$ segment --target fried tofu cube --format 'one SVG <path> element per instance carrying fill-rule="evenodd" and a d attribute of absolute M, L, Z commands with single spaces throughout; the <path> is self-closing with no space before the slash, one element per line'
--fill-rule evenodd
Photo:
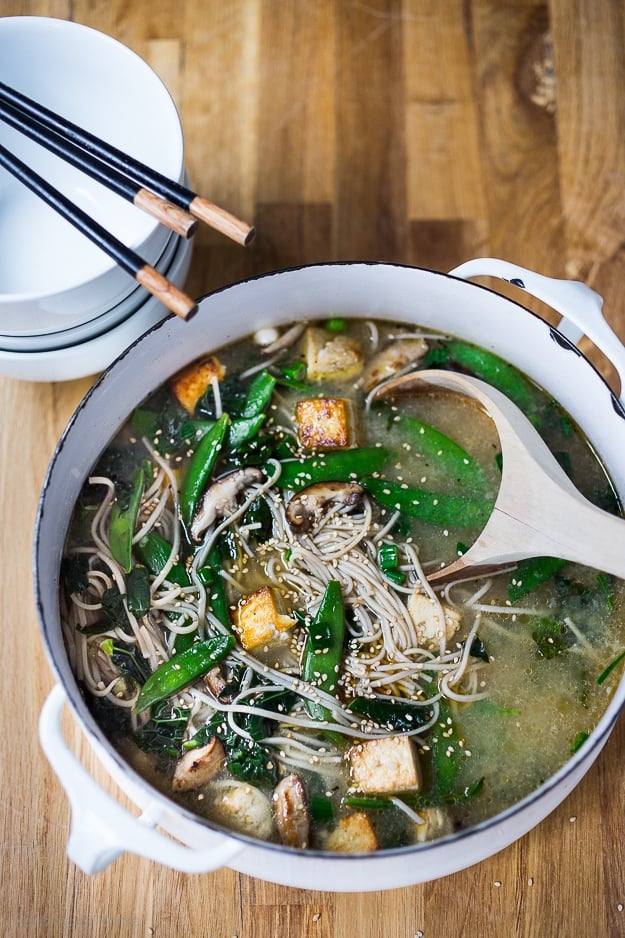
<path fill-rule="evenodd" d="M 300 444 L 306 449 L 346 448 L 351 444 L 350 419 L 350 402 L 344 399 L 326 398 L 316 398 L 299 401 L 296 405 L 296 418 Z"/>
<path fill-rule="evenodd" d="M 420 773 L 416 751 L 409 737 L 405 736 L 372 739 L 352 746 L 349 752 L 350 773 L 352 784 L 358 791 L 366 793 L 386 793 L 407 790 L 418 790 L 420 786 Z"/>
<path fill-rule="evenodd" d="M 377 837 L 366 814 L 362 812 L 355 812 L 339 819 L 337 825 L 328 836 L 325 845 L 326 849 L 334 852 L 353 853 L 371 852 L 376 850 L 378 846 Z"/>
<path fill-rule="evenodd" d="M 411 595 L 407 604 L 407 609 L 414 624 L 419 641 L 424 647 L 435 648 L 439 646 L 442 638 L 447 644 L 460 627 L 462 620 L 462 615 L 459 611 L 444 603 L 439 604 L 429 596 L 416 589 Z M 441 618 L 441 608 L 443 614 Z"/>
<path fill-rule="evenodd" d="M 346 381 L 357 378 L 362 372 L 364 365 L 364 355 L 358 341 L 354 338 L 345 334 L 331 335 L 324 330 L 316 327 L 308 327 L 305 337 L 305 349 L 307 369 L 307 376 L 309 380 Z"/>
<path fill-rule="evenodd" d="M 283 638 L 296 624 L 295 620 L 282 612 L 276 592 L 269 587 L 265 586 L 239 600 L 234 613 L 234 627 L 244 648 L 250 650 Z"/>
<path fill-rule="evenodd" d="M 200 362 L 193 364 L 179 373 L 170 380 L 169 385 L 171 391 L 180 403 L 189 414 L 193 413 L 198 402 L 214 379 L 221 381 L 225 374 L 225 368 L 214 355 Z"/>
<path fill-rule="evenodd" d="M 223 745 L 216 737 L 212 737 L 206 745 L 185 752 L 178 760 L 176 764 L 172 781 L 172 791 L 189 791 L 204 787 L 210 781 L 219 773 L 225 761 L 225 751 Z"/>

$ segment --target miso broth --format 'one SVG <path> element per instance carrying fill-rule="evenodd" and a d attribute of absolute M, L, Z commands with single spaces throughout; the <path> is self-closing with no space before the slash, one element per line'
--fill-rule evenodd
<path fill-rule="evenodd" d="M 444 392 L 383 393 L 386 380 L 403 371 L 435 367 L 473 373 L 503 390 L 526 412 L 577 487 L 604 510 L 621 513 L 613 488 L 587 442 L 561 407 L 515 369 L 484 350 L 405 324 L 328 318 L 276 332 L 264 330 L 198 361 L 151 394 L 101 456 L 77 503 L 63 562 L 61 603 L 65 641 L 74 671 L 97 720 L 116 747 L 152 784 L 183 805 L 227 828 L 299 849 L 364 852 L 434 839 L 492 816 L 529 794 L 566 762 L 598 723 L 621 673 L 609 667 L 625 648 L 623 584 L 612 576 L 553 558 L 537 558 L 493 574 L 433 588 L 427 574 L 452 561 L 478 536 L 495 501 L 501 470 L 499 440 L 490 419 L 472 401 Z"/>

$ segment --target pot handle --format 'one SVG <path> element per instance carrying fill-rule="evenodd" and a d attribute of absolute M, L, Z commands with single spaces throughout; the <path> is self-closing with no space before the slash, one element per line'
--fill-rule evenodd
<path fill-rule="evenodd" d="M 551 278 L 509 262 L 494 258 L 478 258 L 466 262 L 451 270 L 450 274 L 464 279 L 476 276 L 493 276 L 507 281 L 531 294 L 562 314 L 563 318 L 557 328 L 571 342 L 576 346 L 584 334 L 603 352 L 617 370 L 621 384 L 621 396 L 625 388 L 625 348 L 606 321 L 602 313 L 602 297 L 583 282 Z"/>
<path fill-rule="evenodd" d="M 136 817 L 125 809 L 96 782 L 67 745 L 61 729 L 61 716 L 67 699 L 63 686 L 56 684 L 43 705 L 39 721 L 39 737 L 43 749 L 69 799 L 72 811 L 70 834 L 67 845 L 67 856 L 88 875 L 101 871 L 127 850 L 184 873 L 201 873 L 213 871 L 225 865 L 245 847 L 231 838 L 219 838 L 219 844 L 208 848 L 194 849 L 178 843 L 154 829 L 159 820 L 156 800 L 141 816 Z"/>

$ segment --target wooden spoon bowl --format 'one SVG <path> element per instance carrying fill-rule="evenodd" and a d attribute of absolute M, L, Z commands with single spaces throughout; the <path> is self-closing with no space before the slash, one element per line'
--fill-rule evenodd
<path fill-rule="evenodd" d="M 428 576 L 430 583 L 443 583 L 461 576 L 481 575 L 530 557 L 550 556 L 578 563 L 625 578 L 625 520 L 602 510 L 586 499 L 572 483 L 523 412 L 502 393 L 479 379 L 452 372 L 436 370 L 424 370 L 403 375 L 384 384 L 375 397 L 382 397 L 394 392 L 436 386 L 476 399 L 494 423 L 500 439 L 503 463 L 501 483 L 492 514 L 480 535 L 462 557 Z"/>

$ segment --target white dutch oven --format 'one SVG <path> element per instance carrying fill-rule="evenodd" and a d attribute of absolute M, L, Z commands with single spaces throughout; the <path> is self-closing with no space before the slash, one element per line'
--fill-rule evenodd
<path fill-rule="evenodd" d="M 486 259 L 466 263 L 448 275 L 421 269 L 379 264 L 330 264 L 279 272 L 237 284 L 206 297 L 191 323 L 169 317 L 141 338 L 103 375 L 78 408 L 62 438 L 51 463 L 39 505 L 34 554 L 36 597 L 45 646 L 58 683 L 43 707 L 40 722 L 40 743 L 71 800 L 72 820 L 68 856 L 87 873 L 98 872 L 124 851 L 131 851 L 181 871 L 200 873 L 224 866 L 261 878 L 296 887 L 340 891 L 381 890 L 432 880 L 467 867 L 501 850 L 535 826 L 569 794 L 598 756 L 621 709 L 625 695 L 624 680 L 587 744 L 555 775 L 530 796 L 507 811 L 471 829 L 434 842 L 361 856 L 297 851 L 224 832 L 157 793 L 125 763 L 102 734 L 83 701 L 65 653 L 59 618 L 59 570 L 66 531 L 76 498 L 97 457 L 135 406 L 171 374 L 193 359 L 263 326 L 327 316 L 375 317 L 411 321 L 458 336 L 493 351 L 512 362 L 560 400 L 590 440 L 609 471 L 621 499 L 625 502 L 625 410 L 594 368 L 575 346 L 583 334 L 589 337 L 614 364 L 625 387 L 625 350 L 601 316 L 601 299 L 583 284 L 549 279 L 504 262 Z M 69 749 L 60 731 L 61 714 L 67 702 L 94 749 L 119 786 L 143 812 L 139 818 L 129 813 L 102 790 Z M 546 301 L 563 316 L 557 330 L 516 303 L 460 278 L 484 274 L 502 277 Z"/>

